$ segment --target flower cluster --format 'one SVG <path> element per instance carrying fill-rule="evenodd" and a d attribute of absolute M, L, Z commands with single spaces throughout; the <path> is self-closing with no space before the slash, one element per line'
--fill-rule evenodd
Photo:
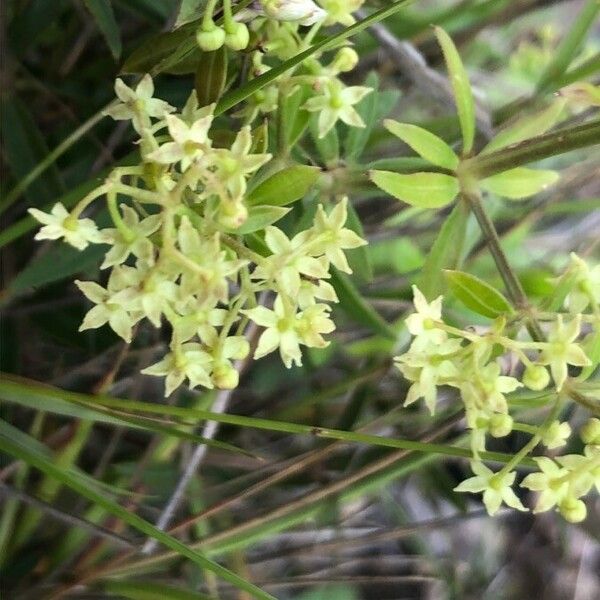
<path fill-rule="evenodd" d="M 224 25 L 222 29 L 216 25 L 207 12 L 198 32 L 198 43 L 203 50 L 214 50 L 224 44 L 239 50 L 238 39 L 243 31 L 244 47 L 252 54 L 250 77 L 257 77 L 267 72 L 279 62 L 301 53 L 309 47 L 322 27 L 338 24 L 349 25 L 355 22 L 352 14 L 362 6 L 364 0 L 341 1 L 337 0 L 321 0 L 317 3 L 312 0 L 262 0 L 234 17 L 228 8 L 229 2 L 224 2 Z M 354 107 L 373 90 L 362 86 L 346 86 L 339 76 L 354 69 L 358 61 L 357 53 L 350 47 L 341 47 L 327 65 L 321 63 L 322 57 L 317 53 L 297 68 L 251 96 L 248 104 L 240 114 L 250 125 L 258 116 L 274 112 L 278 106 L 278 98 L 287 98 L 297 94 L 306 98 L 302 106 L 306 111 L 318 113 L 318 127 L 319 137 L 323 137 L 340 121 L 354 127 L 364 127 L 364 122 Z M 242 21 L 248 21 L 247 27 Z"/>
<path fill-rule="evenodd" d="M 414 338 L 408 351 L 395 359 L 396 365 L 410 384 L 405 403 L 409 405 L 422 398 L 432 414 L 435 410 L 440 386 L 448 386 L 458 391 L 464 407 L 473 455 L 472 468 L 475 476 L 458 485 L 457 492 L 484 492 L 484 502 L 491 515 L 503 504 L 525 510 L 512 488 L 517 475 L 514 468 L 524 456 L 518 456 L 497 474 L 480 462 L 488 438 L 502 438 L 516 430 L 532 435 L 534 448 L 539 442 L 549 449 L 564 447 L 572 434 L 570 425 L 557 419 L 558 407 L 578 381 L 569 378 L 569 367 L 578 367 L 590 371 L 595 364 L 586 353 L 586 349 L 597 347 L 600 336 L 600 287 L 598 283 L 599 267 L 591 268 L 576 255 L 572 255 L 571 264 L 560 281 L 566 285 L 566 313 L 539 313 L 544 324 L 544 341 L 525 341 L 520 334 L 527 320 L 508 322 L 502 315 L 485 331 L 463 330 L 445 323 L 442 316 L 442 296 L 429 303 L 417 287 L 413 287 L 415 312 L 406 319 L 406 326 Z M 575 521 L 585 517 L 585 506 L 580 499 L 597 483 L 600 472 L 598 419 L 593 419 L 585 428 L 584 441 L 587 445 L 583 455 L 569 455 L 552 460 L 548 458 L 535 459 L 542 472 L 529 475 L 521 486 L 541 493 L 536 513 L 557 506 L 567 520 Z M 518 404 L 512 405 L 511 400 L 519 389 L 542 393 L 546 404 L 554 406 L 549 415 L 541 425 L 517 422 Z"/>
<path fill-rule="evenodd" d="M 146 318 L 156 328 L 167 320 L 172 330 L 169 354 L 143 372 L 166 377 L 167 396 L 187 379 L 190 386 L 233 388 L 239 383 L 234 361 L 244 359 L 251 349 L 243 334 L 249 319 L 264 328 L 255 354 L 257 358 L 278 349 L 286 366 L 301 363 L 300 345 L 321 349 L 328 344 L 323 336 L 334 330 L 329 304 L 338 300 L 328 281 L 330 266 L 351 273 L 344 251 L 366 243 L 347 227 L 347 199 L 341 199 L 329 212 L 319 205 L 311 227 L 290 237 L 272 224 L 287 213 L 288 209 L 246 205 L 248 183 L 255 173 L 272 158 L 270 154 L 255 151 L 250 127 L 243 127 L 230 147 L 216 147 L 210 138 L 215 106 L 199 107 L 194 92 L 180 113 L 164 101 L 153 98 L 153 81 L 146 75 L 134 90 L 118 79 L 115 90 L 119 101 L 108 112 L 116 120 L 130 120 L 139 135 L 140 165 L 115 169 L 102 185 L 88 195 L 70 213 L 59 203 L 47 214 L 32 208 L 30 213 L 43 224 L 36 239 L 62 239 L 80 250 L 91 244 L 109 245 L 101 268 L 109 270 L 105 288 L 96 282 L 76 282 L 83 294 L 94 304 L 81 325 L 82 330 L 108 325 L 128 343 L 135 325 Z M 94 200 L 104 195 L 115 227 L 99 230 L 94 221 L 80 215 Z M 274 298 L 272 309 L 258 305 L 259 296 Z M 248 245 L 247 233 L 253 233 L 255 245 Z M 255 213 L 264 220 L 252 227 Z"/>

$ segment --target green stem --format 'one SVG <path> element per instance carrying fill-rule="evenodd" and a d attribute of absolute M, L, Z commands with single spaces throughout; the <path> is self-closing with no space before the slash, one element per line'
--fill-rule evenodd
<path fill-rule="evenodd" d="M 8 193 L 0 207 L 0 215 L 13 204 L 33 182 L 61 156 L 99 122 L 105 117 L 104 112 L 117 104 L 116 99 L 104 107 L 97 112 L 79 127 L 53 150 L 22 179 L 18 182 L 12 190 Z"/>
<path fill-rule="evenodd" d="M 560 155 L 578 149 L 600 144 L 600 119 L 594 120 L 574 127 L 564 128 L 552 133 L 537 137 L 495 152 L 465 160 L 461 165 L 461 171 L 478 180 L 533 162 Z"/>
<path fill-rule="evenodd" d="M 214 13 L 216 5 L 218 0 L 208 0 L 205 10 L 201 26 L 204 31 L 210 31 L 214 29 L 215 25 L 213 18 Z"/>

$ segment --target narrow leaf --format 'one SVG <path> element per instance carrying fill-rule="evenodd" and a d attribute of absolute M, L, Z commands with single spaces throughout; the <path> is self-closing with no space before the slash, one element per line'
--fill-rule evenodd
<path fill-rule="evenodd" d="M 275 223 L 284 217 L 291 209 L 283 207 L 273 206 L 254 206 L 250 208 L 247 220 L 239 227 L 235 229 L 229 231 L 238 235 L 243 235 L 253 233 Z"/>
<path fill-rule="evenodd" d="M 536 170 L 522 167 L 518 167 L 483 180 L 479 183 L 483 189 L 502 197 L 510 199 L 523 199 L 534 195 L 544 190 L 559 179 L 559 175 L 555 171 L 545 170 Z"/>
<path fill-rule="evenodd" d="M 418 287 L 427 298 L 431 300 L 441 293 L 443 289 L 442 273 L 444 269 L 456 269 L 460 264 L 466 235 L 469 212 L 463 203 L 458 203 L 447 218 L 438 235 L 428 255 L 417 283 Z"/>
<path fill-rule="evenodd" d="M 379 188 L 393 196 L 413 206 L 421 208 L 440 208 L 448 205 L 455 199 L 459 191 L 459 185 L 456 178 L 445 174 L 423 172 L 405 175 L 387 171 L 371 171 L 370 178 Z"/>
<path fill-rule="evenodd" d="M 99 29 L 103 35 L 111 52 L 116 60 L 120 57 L 122 50 L 122 46 L 119 28 L 111 5 L 110 0 L 84 0 L 88 9 L 93 16 Z"/>
<path fill-rule="evenodd" d="M 480 154 L 486 154 L 543 134 L 550 130 L 559 120 L 567 100 L 559 97 L 548 108 L 536 115 L 530 116 L 520 119 L 510 127 L 500 132 L 484 149 Z"/>
<path fill-rule="evenodd" d="M 451 290 L 456 297 L 468 308 L 477 313 L 490 318 L 495 318 L 503 314 L 512 313 L 511 305 L 503 295 L 491 285 L 473 275 L 459 271 L 445 270 L 444 274 Z"/>
<path fill-rule="evenodd" d="M 402 123 L 392 120 L 387 120 L 383 122 L 387 130 L 412 148 L 415 152 L 428 161 L 433 164 L 446 169 L 455 170 L 458 165 L 459 161 L 458 157 L 449 145 L 443 140 L 434 134 L 420 127 L 410 124 Z"/>
<path fill-rule="evenodd" d="M 344 311 L 358 322 L 374 331 L 376 333 L 389 339 L 396 340 L 396 334 L 394 330 L 379 314 L 361 295 L 354 285 L 349 277 L 334 268 L 332 273 L 331 282 L 339 298 L 341 307 Z"/>
<path fill-rule="evenodd" d="M 222 46 L 221 48 L 213 52 L 202 52 L 198 61 L 195 78 L 195 88 L 200 106 L 205 106 L 210 104 L 219 100 L 223 93 L 227 80 L 228 65 L 227 50 L 226 46 Z"/>
<path fill-rule="evenodd" d="M 206 0 L 181 0 L 181 4 L 175 24 L 175 30 L 185 24 L 200 18 L 206 5 Z"/>
<path fill-rule="evenodd" d="M 354 276 L 363 282 L 371 282 L 373 279 L 373 270 L 368 246 L 359 246 L 361 247 L 346 251 L 346 255 Z M 359 217 L 352 203 L 348 202 L 348 211 L 347 220 L 345 226 L 356 233 L 362 238 L 365 238 L 364 230 Z"/>
<path fill-rule="evenodd" d="M 463 153 L 468 154 L 472 151 L 474 142 L 476 122 L 475 115 L 475 106 L 471 86 L 465 69 L 457 49 L 449 35 L 441 27 L 436 27 L 435 32 L 444 55 L 454 93 L 463 139 Z"/>
<path fill-rule="evenodd" d="M 10 455 L 31 465 L 47 475 L 54 478 L 92 502 L 102 507 L 120 520 L 144 534 L 153 538 L 163 545 L 194 562 L 202 568 L 214 573 L 219 577 L 256 598 L 264 600 L 275 600 L 274 597 L 198 552 L 191 549 L 185 544 L 158 529 L 142 518 L 103 495 L 84 483 L 69 471 L 60 468 L 44 455 L 35 451 L 28 445 L 18 443 L 0 432 L 0 449 Z"/>
<path fill-rule="evenodd" d="M 585 40 L 588 33 L 597 21 L 597 17 L 600 12 L 600 2 L 597 0 L 587 0 L 569 31 L 560 44 L 558 48 L 553 54 L 553 58 L 541 75 L 540 79 L 537 86 L 537 91 L 544 91 L 552 87 L 553 82 L 564 75 Z"/>
<path fill-rule="evenodd" d="M 261 183 L 248 195 L 247 202 L 249 206 L 261 205 L 264 206 L 286 206 L 301 199 L 308 193 L 319 177 L 320 173 L 320 168 L 302 165 L 295 165 L 279 171 Z"/>

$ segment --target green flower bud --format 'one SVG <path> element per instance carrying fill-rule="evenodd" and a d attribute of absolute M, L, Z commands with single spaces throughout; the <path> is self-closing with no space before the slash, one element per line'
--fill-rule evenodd
<path fill-rule="evenodd" d="M 514 421 L 510 415 L 497 413 L 499 414 L 493 414 L 489 421 L 488 427 L 491 435 L 496 438 L 501 438 L 510 434 L 512 430 Z"/>
<path fill-rule="evenodd" d="M 226 36 L 225 32 L 222 28 L 218 27 L 213 23 L 213 27 L 206 29 L 201 27 L 198 31 L 196 37 L 198 45 L 202 50 L 208 52 L 215 51 L 221 48 L 225 42 Z"/>
<path fill-rule="evenodd" d="M 213 371 L 211 378 L 215 386 L 220 389 L 235 389 L 239 383 L 239 373 L 230 364 L 222 364 L 216 366 Z"/>
<path fill-rule="evenodd" d="M 580 431 L 580 436 L 585 445 L 600 445 L 600 419 L 596 418 L 590 418 L 583 426 Z"/>
<path fill-rule="evenodd" d="M 587 509 L 585 503 L 581 500 L 571 497 L 567 497 L 559 504 L 559 511 L 566 520 L 571 523 L 578 523 L 583 521 L 587 515 Z"/>
<path fill-rule="evenodd" d="M 248 46 L 250 37 L 248 28 L 245 24 L 233 22 L 226 27 L 225 43 L 231 50 L 238 51 L 245 50 Z"/>
<path fill-rule="evenodd" d="M 341 73 L 351 72 L 357 65 L 359 61 L 359 57 L 356 51 L 349 47 L 344 47 L 338 51 L 332 64 L 332 68 Z"/>
<path fill-rule="evenodd" d="M 248 219 L 248 210 L 244 204 L 240 202 L 228 204 L 220 207 L 217 219 L 220 225 L 228 229 L 237 229 Z"/>
<path fill-rule="evenodd" d="M 550 376 L 546 368 L 540 365 L 533 365 L 526 368 L 522 380 L 523 384 L 528 388 L 534 391 L 542 391 L 547 387 L 550 381 Z"/>

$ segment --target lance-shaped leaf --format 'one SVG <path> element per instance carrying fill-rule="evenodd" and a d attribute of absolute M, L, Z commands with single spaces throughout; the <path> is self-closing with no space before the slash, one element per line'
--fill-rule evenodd
<path fill-rule="evenodd" d="M 303 198 L 310 190 L 317 180 L 320 174 L 320 168 L 303 165 L 295 165 L 279 171 L 261 183 L 248 195 L 247 202 L 249 206 L 254 206 L 258 205 L 267 206 L 286 206 Z"/>
<path fill-rule="evenodd" d="M 445 174 L 422 172 L 407 175 L 386 171 L 371 171 L 370 178 L 379 188 L 393 196 L 413 206 L 432 209 L 447 206 L 455 199 L 459 191 L 459 185 L 456 178 Z"/>
<path fill-rule="evenodd" d="M 559 120 L 567 100 L 563 98 L 558 98 L 547 108 L 538 114 L 520 119 L 508 128 L 500 132 L 484 149 L 481 154 L 489 153 L 500 149 L 543 134 L 550 130 Z"/>
<path fill-rule="evenodd" d="M 455 98 L 463 139 L 463 154 L 469 154 L 473 148 L 476 124 L 475 111 L 475 105 L 471 87 L 468 76 L 456 47 L 448 34 L 441 27 L 436 27 L 435 32 L 439 43 L 442 49 L 449 74 Z"/>
<path fill-rule="evenodd" d="M 196 69 L 195 82 L 195 87 L 200 107 L 205 106 L 210 104 L 219 100 L 223 93 L 227 80 L 228 62 L 226 45 L 213 52 L 202 52 Z"/>
<path fill-rule="evenodd" d="M 92 15 L 105 39 L 109 48 L 115 59 L 119 58 L 122 50 L 122 46 L 119 27 L 114 14 L 112 6 L 109 0 L 85 0 L 85 4 Z"/>
<path fill-rule="evenodd" d="M 507 299 L 496 289 L 484 281 L 470 274 L 459 271 L 445 270 L 444 274 L 452 292 L 466 307 L 475 312 L 489 318 L 495 318 L 503 314 L 512 312 L 511 306 Z"/>
<path fill-rule="evenodd" d="M 266 227 L 275 223 L 284 217 L 291 209 L 283 207 L 273 206 L 254 206 L 250 208 L 247 220 L 239 227 L 234 229 L 229 229 L 230 232 L 240 235 L 246 235 L 263 229 Z"/>
<path fill-rule="evenodd" d="M 534 195 L 544 190 L 554 183 L 560 178 L 557 172 L 549 170 L 537 170 L 521 167 L 519 167 L 490 177 L 481 181 L 480 184 L 483 189 L 504 198 L 513 199 L 523 199 Z"/>
<path fill-rule="evenodd" d="M 459 161 L 458 157 L 452 149 L 446 142 L 436 135 L 422 128 L 415 125 L 403 123 L 388 119 L 384 121 L 384 125 L 388 131 L 400 139 L 409 146 L 424 159 L 437 166 L 451 170 L 455 170 L 458 165 Z"/>

